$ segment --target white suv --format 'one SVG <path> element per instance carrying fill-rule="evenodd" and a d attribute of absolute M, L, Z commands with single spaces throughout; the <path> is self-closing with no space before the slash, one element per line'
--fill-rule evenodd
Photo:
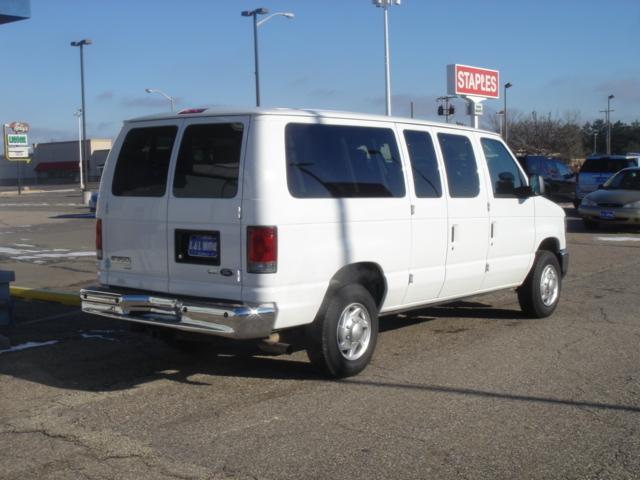
<path fill-rule="evenodd" d="M 277 346 L 293 342 L 307 349 L 311 361 L 325 374 L 339 378 L 363 371 L 373 355 L 378 331 L 378 316 L 507 288 L 517 288 L 520 305 L 527 314 L 540 318 L 551 314 L 559 302 L 561 280 L 567 268 L 564 210 L 534 192 L 511 152 L 496 134 L 462 127 L 409 119 L 346 113 L 282 109 L 196 110 L 165 116 L 146 117 L 126 122 L 107 160 L 100 187 L 96 233 L 100 286 L 81 291 L 82 311 L 164 330 L 169 329 L 240 339 L 266 339 Z"/>

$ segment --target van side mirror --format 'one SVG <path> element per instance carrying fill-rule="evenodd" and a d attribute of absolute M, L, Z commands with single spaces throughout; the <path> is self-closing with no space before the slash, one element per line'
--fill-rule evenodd
<path fill-rule="evenodd" d="M 532 175 L 529 179 L 530 188 L 534 195 L 544 195 L 545 191 L 545 183 L 543 177 L 539 175 Z"/>

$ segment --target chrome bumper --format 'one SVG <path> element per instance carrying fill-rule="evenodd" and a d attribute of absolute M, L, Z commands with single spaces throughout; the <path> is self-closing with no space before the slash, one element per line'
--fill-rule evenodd
<path fill-rule="evenodd" d="M 111 289 L 96 288 L 94 289 L 81 289 L 80 295 L 83 312 L 125 321 L 237 339 L 254 339 L 267 337 L 272 333 L 276 312 L 275 306 L 269 305 L 253 306 L 242 304 L 210 303 L 205 300 L 195 300 L 183 298 L 172 298 L 144 292 L 140 293 L 133 293 Z"/>

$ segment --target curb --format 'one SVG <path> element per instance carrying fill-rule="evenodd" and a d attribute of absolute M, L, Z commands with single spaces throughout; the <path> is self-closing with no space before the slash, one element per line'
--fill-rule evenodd
<path fill-rule="evenodd" d="M 56 303 L 69 306 L 80 306 L 81 302 L 79 294 L 75 293 L 55 292 L 56 291 L 41 290 L 23 287 L 10 286 L 10 293 L 12 297 L 27 300 L 36 300 Z"/>

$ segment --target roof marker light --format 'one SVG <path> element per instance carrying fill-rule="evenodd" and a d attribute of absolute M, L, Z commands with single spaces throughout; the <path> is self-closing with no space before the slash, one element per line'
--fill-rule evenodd
<path fill-rule="evenodd" d="M 178 112 L 179 115 L 190 114 L 197 114 L 206 111 L 206 108 L 192 108 L 188 109 L 184 109 Z"/>

